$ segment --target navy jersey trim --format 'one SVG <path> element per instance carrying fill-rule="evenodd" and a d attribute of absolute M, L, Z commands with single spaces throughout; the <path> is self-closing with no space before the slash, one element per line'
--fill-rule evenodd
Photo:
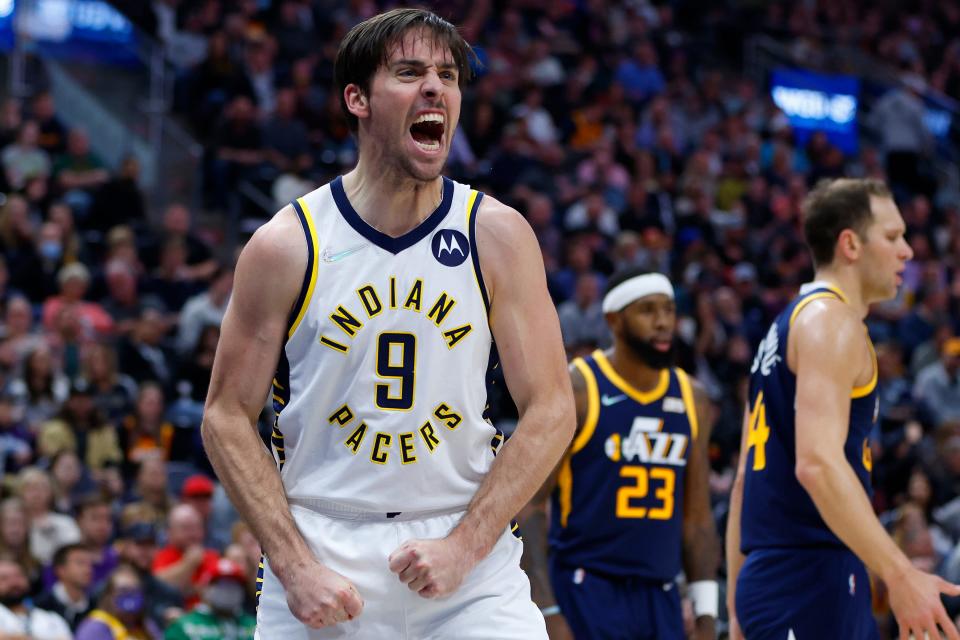
<path fill-rule="evenodd" d="M 287 334 L 288 338 L 292 336 L 305 314 L 314 287 L 316 283 L 317 273 L 316 251 L 317 239 L 308 210 L 300 200 L 295 200 L 291 203 L 296 212 L 306 237 L 307 249 L 307 263 L 300 292 L 288 318 L 287 327 Z"/>
<path fill-rule="evenodd" d="M 375 245 L 391 253 L 396 254 L 414 245 L 431 233 L 446 216 L 451 207 L 454 190 L 454 183 L 446 177 L 443 178 L 443 192 L 440 204 L 422 223 L 410 231 L 398 237 L 392 237 L 373 228 L 355 211 L 346 195 L 342 182 L 342 176 L 339 176 L 330 183 L 331 192 L 338 208 L 345 221 L 358 233 Z"/>
<path fill-rule="evenodd" d="M 468 204 L 467 211 L 468 220 L 467 220 L 469 240 L 472 250 L 471 255 L 475 277 L 480 291 L 488 317 L 490 312 L 490 301 L 482 272 L 476 238 L 476 227 L 479 209 L 482 200 L 484 196 L 483 192 L 474 191 L 475 196 L 471 195 L 472 204 Z"/>

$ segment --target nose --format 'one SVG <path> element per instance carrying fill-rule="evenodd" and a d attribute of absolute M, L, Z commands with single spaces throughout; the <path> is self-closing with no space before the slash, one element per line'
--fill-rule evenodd
<path fill-rule="evenodd" d="M 905 239 L 902 239 L 903 246 L 901 255 L 903 256 L 903 261 L 908 261 L 913 258 L 914 253 L 912 249 Z"/>
<path fill-rule="evenodd" d="M 421 92 L 424 98 L 432 101 L 437 99 L 442 95 L 443 87 L 443 83 L 439 77 L 436 69 L 430 68 L 427 72 L 421 85 Z"/>

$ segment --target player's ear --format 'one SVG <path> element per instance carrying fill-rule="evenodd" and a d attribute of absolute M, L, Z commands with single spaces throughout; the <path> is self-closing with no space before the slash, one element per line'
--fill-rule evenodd
<path fill-rule="evenodd" d="M 836 253 L 850 261 L 856 260 L 859 256 L 863 242 L 859 235 L 853 229 L 843 229 L 839 235 L 835 249 Z"/>
<path fill-rule="evenodd" d="M 369 116 L 370 112 L 369 101 L 368 97 L 358 85 L 351 83 L 344 88 L 344 98 L 348 111 L 359 119 L 363 119 Z"/>

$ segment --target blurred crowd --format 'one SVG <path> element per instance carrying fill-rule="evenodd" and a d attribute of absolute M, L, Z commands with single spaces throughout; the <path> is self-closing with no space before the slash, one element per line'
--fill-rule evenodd
<path fill-rule="evenodd" d="M 960 99 L 960 4 L 953 1 L 902 6 L 847 0 L 802 3 L 694 2 L 481 0 L 437 5 L 477 48 L 477 79 L 467 88 L 447 173 L 505 200 L 527 216 L 540 241 L 569 356 L 610 344 L 600 304 L 606 278 L 619 267 L 642 266 L 671 275 L 677 291 L 679 361 L 708 387 L 715 409 L 711 483 L 717 526 L 723 531 L 753 350 L 775 316 L 813 272 L 800 232 L 800 202 L 817 179 L 844 175 L 885 179 L 897 196 L 914 253 L 897 300 L 876 307 L 868 323 L 877 351 L 882 398 L 874 448 L 875 507 L 897 542 L 915 562 L 956 582 L 960 572 L 960 202 L 934 169 L 937 149 L 923 122 L 922 92 L 932 90 Z M 88 132 L 64 126 L 49 92 L 7 102 L 0 112 L 0 390 L 0 632 L 7 612 L 32 606 L 59 613 L 80 638 L 105 638 L 116 621 L 144 637 L 200 638 L 189 633 L 227 621 L 248 638 L 260 550 L 215 482 L 197 431 L 222 317 L 230 294 L 235 247 L 222 247 L 217 231 L 196 225 L 199 210 L 177 202 L 155 212 L 138 187 L 139 168 L 133 158 L 108 168 L 91 149 Z M 386 7 L 388 3 L 311 0 L 157 0 L 115 3 L 164 44 L 178 73 L 174 108 L 206 145 L 202 214 L 214 220 L 244 181 L 268 194 L 278 207 L 351 167 L 357 152 L 331 81 L 338 40 L 352 25 Z M 837 66 L 823 51 L 837 43 L 861 49 L 903 79 L 865 113 L 858 153 L 845 155 L 821 132 L 802 139 L 744 67 L 743 33 L 763 33 L 782 40 L 805 65 Z M 490 390 L 494 419 L 507 427 L 516 412 L 502 383 Z M 888 610 L 879 584 L 875 605 L 880 616 Z"/>

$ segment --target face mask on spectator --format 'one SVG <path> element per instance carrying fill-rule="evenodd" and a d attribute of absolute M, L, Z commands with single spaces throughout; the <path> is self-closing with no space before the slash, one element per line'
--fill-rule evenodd
<path fill-rule="evenodd" d="M 61 258 L 63 253 L 61 244 L 55 241 L 43 241 L 40 245 L 40 252 L 43 258 L 53 261 L 57 261 Z"/>
<path fill-rule="evenodd" d="M 114 604 L 118 612 L 126 614 L 136 614 L 142 611 L 144 603 L 144 596 L 142 591 L 138 590 L 132 590 L 119 593 L 114 597 Z"/>
<path fill-rule="evenodd" d="M 244 590 L 242 585 L 232 582 L 222 582 L 208 586 L 204 596 L 208 605 L 216 611 L 223 612 L 236 612 L 241 608 L 244 598 Z"/>

